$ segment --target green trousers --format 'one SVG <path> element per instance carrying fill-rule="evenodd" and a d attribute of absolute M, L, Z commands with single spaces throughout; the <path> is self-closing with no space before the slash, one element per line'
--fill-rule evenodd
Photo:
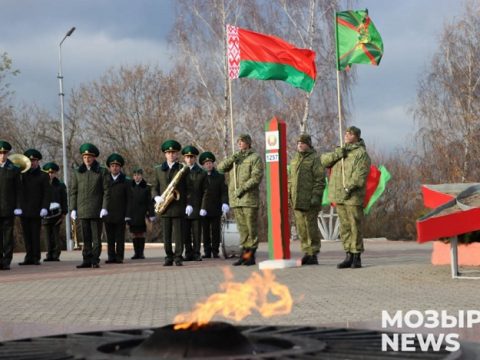
<path fill-rule="evenodd" d="M 297 233 L 299 237 L 301 244 L 301 248 L 303 253 L 309 255 L 314 255 L 319 253 L 321 245 L 321 238 L 319 229 L 318 224 L 318 209 L 314 208 L 306 211 L 298 210 L 294 210 L 294 214 Z"/>
<path fill-rule="evenodd" d="M 362 229 L 364 216 L 362 205 L 353 205 L 337 204 L 336 207 L 340 223 L 340 237 L 343 243 L 345 252 L 356 253 L 362 253 L 364 249 Z"/>
<path fill-rule="evenodd" d="M 258 208 L 250 207 L 235 207 L 234 212 L 237 225 L 240 235 L 240 244 L 242 248 L 256 249 L 258 246 Z"/>

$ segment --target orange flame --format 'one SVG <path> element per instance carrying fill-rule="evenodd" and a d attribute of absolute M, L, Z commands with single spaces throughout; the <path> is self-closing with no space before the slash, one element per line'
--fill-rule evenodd
<path fill-rule="evenodd" d="M 233 275 L 229 268 L 224 268 L 225 281 L 220 285 L 220 289 L 224 291 L 213 294 L 204 302 L 196 304 L 193 311 L 176 315 L 173 322 L 175 330 L 187 329 L 191 327 L 200 327 L 208 323 L 215 315 L 220 315 L 228 319 L 232 319 L 238 322 L 251 314 L 254 309 L 264 317 L 271 317 L 277 315 L 282 315 L 290 313 L 293 305 L 293 301 L 288 287 L 275 281 L 275 277 L 273 273 L 267 270 L 263 271 L 263 275 L 254 272 L 244 283 L 233 282 Z M 268 302 L 269 294 L 278 297 L 278 300 L 274 302 Z"/>

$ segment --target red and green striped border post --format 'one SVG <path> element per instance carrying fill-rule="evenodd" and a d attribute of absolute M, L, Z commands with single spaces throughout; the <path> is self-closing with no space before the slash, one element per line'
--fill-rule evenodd
<path fill-rule="evenodd" d="M 269 259 L 274 260 L 290 259 L 290 232 L 288 212 L 288 189 L 287 164 L 286 123 L 275 117 L 265 123 L 266 153 L 266 182 L 267 198 L 268 230 Z"/>

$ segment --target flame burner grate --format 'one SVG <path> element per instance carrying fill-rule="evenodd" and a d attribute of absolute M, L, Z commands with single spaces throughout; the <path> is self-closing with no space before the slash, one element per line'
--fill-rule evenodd
<path fill-rule="evenodd" d="M 450 360 L 471 358 L 463 356 L 462 350 L 452 353 L 446 351 L 382 352 L 381 346 L 382 332 L 366 330 L 287 326 L 235 326 L 224 323 L 213 323 L 215 331 L 210 334 L 208 339 L 196 338 L 195 331 L 185 330 L 181 336 L 177 336 L 178 332 L 173 331 L 171 325 L 156 329 L 147 329 L 82 333 L 33 338 L 0 343 L 0 360 L 65 360 L 70 359 L 74 360 L 169 359 L 219 359 L 240 360 L 261 359 L 265 360 L 280 359 L 294 360 L 299 359 L 366 359 L 370 360 L 391 359 L 441 359 Z"/>

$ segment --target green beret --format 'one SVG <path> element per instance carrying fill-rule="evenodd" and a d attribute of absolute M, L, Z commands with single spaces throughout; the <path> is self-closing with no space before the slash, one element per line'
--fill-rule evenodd
<path fill-rule="evenodd" d="M 251 147 L 252 141 L 251 136 L 247 134 L 240 134 L 237 139 L 238 142 L 240 140 L 250 145 Z"/>
<path fill-rule="evenodd" d="M 112 164 L 117 164 L 123 167 L 125 162 L 123 157 L 120 154 L 116 153 L 111 153 L 113 154 L 109 155 L 106 161 L 107 166 L 109 166 Z"/>
<path fill-rule="evenodd" d="M 100 156 L 99 155 L 99 152 L 98 148 L 94 145 L 90 143 L 85 143 L 80 146 L 80 153 L 83 155 L 90 155 L 96 157 Z"/>
<path fill-rule="evenodd" d="M 38 150 L 34 149 L 29 149 L 24 152 L 24 154 L 25 156 L 32 160 L 40 160 L 42 159 L 42 155 L 41 154 Z"/>
<path fill-rule="evenodd" d="M 213 153 L 208 151 L 204 152 L 199 156 L 199 162 L 202 166 L 206 161 L 210 161 L 215 162 L 216 159 Z"/>
<path fill-rule="evenodd" d="M 143 169 L 139 167 L 137 167 L 133 169 L 133 174 L 143 174 Z"/>
<path fill-rule="evenodd" d="M 350 132 L 350 133 L 355 135 L 358 138 L 360 138 L 361 134 L 361 130 L 357 127 L 353 126 L 351 126 L 347 128 L 345 132 Z"/>
<path fill-rule="evenodd" d="M 303 133 L 302 134 L 301 133 L 297 139 L 297 142 L 301 142 L 306 144 L 310 147 L 312 147 L 312 143 L 311 136 L 309 134 Z"/>
<path fill-rule="evenodd" d="M 190 145 L 183 148 L 181 153 L 183 154 L 181 155 L 191 155 L 198 156 L 199 154 L 199 153 L 198 149 L 191 145 Z"/>
<path fill-rule="evenodd" d="M 7 141 L 1 140 L 0 141 L 0 153 L 9 153 L 7 152 L 11 151 L 12 147 Z"/>
<path fill-rule="evenodd" d="M 174 140 L 167 140 L 161 145 L 162 152 L 175 151 L 180 151 L 181 149 L 181 144 Z"/>
<path fill-rule="evenodd" d="M 44 165 L 43 164 L 42 170 L 45 172 L 49 173 L 54 172 L 58 172 L 60 169 L 58 165 L 54 162 L 49 162 Z"/>

